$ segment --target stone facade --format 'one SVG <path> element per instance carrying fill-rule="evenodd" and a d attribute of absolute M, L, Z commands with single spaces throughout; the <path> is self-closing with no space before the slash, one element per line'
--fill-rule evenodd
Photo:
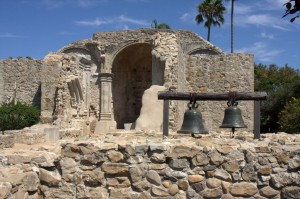
<path fill-rule="evenodd" d="M 14 95 L 14 91 L 16 88 L 16 100 L 22 102 L 35 105 L 35 106 L 40 107 L 41 105 L 41 84 L 42 78 L 43 60 L 38 60 L 24 59 L 12 59 L 0 60 L 0 103 L 8 102 L 13 100 Z"/>
<path fill-rule="evenodd" d="M 175 87 L 178 92 L 214 92 L 237 91 L 250 92 L 254 90 L 253 61 L 253 55 L 243 54 L 226 54 L 191 31 L 171 30 L 141 29 L 135 30 L 95 33 L 92 38 L 76 42 L 64 47 L 57 52 L 49 54 L 42 60 L 0 60 L 0 98 L 3 103 L 6 97 L 12 94 L 15 81 L 17 89 L 17 99 L 28 103 L 41 104 L 41 122 L 46 123 L 52 123 L 63 129 L 76 129 L 85 133 L 104 134 L 117 129 L 124 129 L 127 124 L 134 123 L 139 116 L 142 105 L 142 98 L 144 91 L 154 85 L 169 87 Z M 221 123 L 226 102 L 200 102 L 199 110 L 203 113 L 208 131 L 217 131 Z M 172 130 L 176 130 L 180 127 L 186 107 L 186 102 L 178 101 L 170 101 L 170 119 L 169 123 Z M 249 131 L 253 131 L 253 102 L 240 102 L 245 122 Z"/>
<path fill-rule="evenodd" d="M 161 139 L 161 134 L 140 132 L 131 133 L 118 132 L 99 138 L 82 138 L 74 140 L 62 140 L 60 146 L 56 144 L 47 144 L 28 146 L 17 146 L 12 149 L 0 149 L 0 198 L 64 199 L 69 198 L 102 199 L 197 199 L 202 198 L 207 199 L 214 198 L 229 199 L 233 198 L 264 199 L 289 199 L 300 198 L 300 176 L 299 172 L 300 166 L 300 139 L 299 135 L 289 135 L 284 133 L 276 134 L 264 134 L 260 140 L 253 140 L 252 135 L 248 133 L 239 132 L 234 139 L 229 137 L 229 134 L 216 134 L 195 138 L 189 136 L 173 135 L 166 139 Z"/>

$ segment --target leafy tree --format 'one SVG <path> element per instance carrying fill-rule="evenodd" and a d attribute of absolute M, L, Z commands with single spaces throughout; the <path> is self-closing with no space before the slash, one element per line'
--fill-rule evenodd
<path fill-rule="evenodd" d="M 211 26 L 220 26 L 224 23 L 224 19 L 223 14 L 225 13 L 226 9 L 223 4 L 222 1 L 223 0 L 204 0 L 203 2 L 198 5 L 198 13 L 195 18 L 196 22 L 199 24 L 203 22 L 205 27 L 209 29 L 208 30 L 207 40 L 210 41 L 210 38 Z M 205 23 L 204 21 L 205 19 Z"/>
<path fill-rule="evenodd" d="M 27 127 L 31 126 L 39 122 L 40 115 L 40 111 L 35 107 L 30 105 L 22 104 L 24 103 L 17 102 L 16 104 L 12 103 L 8 104 L 3 104 L 0 108 L 0 131 L 11 130 L 18 130 Z"/>
<path fill-rule="evenodd" d="M 255 91 L 266 91 L 268 95 L 267 100 L 262 102 L 261 115 L 261 128 L 262 132 L 266 132 L 270 131 L 275 132 L 280 130 L 280 126 L 278 122 L 280 118 L 280 113 L 284 108 L 287 103 L 294 97 L 300 97 L 300 75 L 299 71 L 287 66 L 282 67 L 278 67 L 274 64 L 267 66 L 260 64 L 255 65 Z"/>
<path fill-rule="evenodd" d="M 285 105 L 283 110 L 280 112 L 279 119 L 280 130 L 289 133 L 300 133 L 300 98 L 298 98 L 292 97 L 290 101 Z"/>
<path fill-rule="evenodd" d="M 152 20 L 151 27 L 157 29 L 171 29 L 171 28 L 168 24 L 164 23 L 162 23 L 158 24 L 157 20 Z"/>
<path fill-rule="evenodd" d="M 282 16 L 285 17 L 288 15 L 292 15 L 297 14 L 297 15 L 291 18 L 290 21 L 290 22 L 294 22 L 294 20 L 300 16 L 300 0 L 290 0 L 285 4 L 284 4 L 286 8 L 286 13 Z"/>

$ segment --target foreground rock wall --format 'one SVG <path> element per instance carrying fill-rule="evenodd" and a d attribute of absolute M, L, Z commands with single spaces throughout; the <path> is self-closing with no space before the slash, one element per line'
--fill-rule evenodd
<path fill-rule="evenodd" d="M 92 139 L 77 139 L 77 141 L 62 141 L 61 150 L 44 145 L 40 147 L 32 147 L 29 151 L 23 147 L 22 151 L 14 149 L 1 151 L 0 160 L 1 167 L 0 172 L 0 198 L 112 198 L 116 199 L 125 198 L 174 198 L 179 199 L 190 198 L 261 198 L 300 198 L 300 182 L 300 136 L 293 136 L 282 133 L 277 135 L 272 134 L 263 136 L 262 140 L 252 140 L 252 135 L 244 134 L 237 135 L 234 139 L 227 136 L 213 135 L 200 138 L 194 138 L 187 136 L 174 135 L 169 138 L 162 140 L 160 135 L 140 133 L 128 134 L 123 132 L 120 134 L 116 133 L 100 140 Z"/>

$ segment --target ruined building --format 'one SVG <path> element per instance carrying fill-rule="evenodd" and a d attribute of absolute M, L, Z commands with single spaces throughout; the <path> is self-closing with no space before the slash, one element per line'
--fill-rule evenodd
<path fill-rule="evenodd" d="M 126 124 L 133 124 L 139 116 L 142 105 L 142 98 L 144 91 L 154 85 L 165 86 L 166 90 L 171 86 L 182 92 L 218 92 L 233 91 L 252 92 L 254 88 L 253 55 L 247 54 L 226 54 L 218 48 L 191 31 L 146 29 L 94 33 L 92 38 L 72 43 L 55 53 L 50 53 L 43 60 L 13 59 L 0 60 L 0 102 L 9 101 L 13 95 L 16 84 L 16 99 L 20 101 L 41 106 L 41 123 L 52 123 L 64 129 L 78 129 L 86 133 L 104 133 L 116 129 L 124 129 Z M 208 130 L 218 130 L 223 117 L 226 102 L 206 102 L 199 102 L 199 108 L 205 121 L 205 125 Z M 170 101 L 170 126 L 174 131 L 180 127 L 187 102 L 179 101 Z M 239 102 L 239 106 L 242 110 L 245 123 L 251 132 L 253 128 L 253 102 L 244 102 Z"/>

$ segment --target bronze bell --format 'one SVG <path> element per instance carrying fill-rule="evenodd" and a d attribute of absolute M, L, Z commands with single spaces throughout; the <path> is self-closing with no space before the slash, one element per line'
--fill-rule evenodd
<path fill-rule="evenodd" d="M 234 101 L 230 101 L 226 104 L 228 104 L 228 106 L 225 110 L 224 118 L 221 126 L 219 127 L 222 128 L 232 128 L 232 132 L 234 133 L 236 127 L 237 128 L 247 128 L 247 127 L 244 123 L 242 116 L 241 111 L 237 106 L 238 103 Z"/>
<path fill-rule="evenodd" d="M 184 134 L 208 134 L 208 132 L 204 127 L 201 113 L 196 110 L 198 106 L 198 104 L 194 102 L 195 103 L 191 103 L 191 101 L 188 105 L 189 110 L 188 110 L 185 112 L 183 121 L 181 129 L 178 131 L 177 132 L 177 133 Z"/>

